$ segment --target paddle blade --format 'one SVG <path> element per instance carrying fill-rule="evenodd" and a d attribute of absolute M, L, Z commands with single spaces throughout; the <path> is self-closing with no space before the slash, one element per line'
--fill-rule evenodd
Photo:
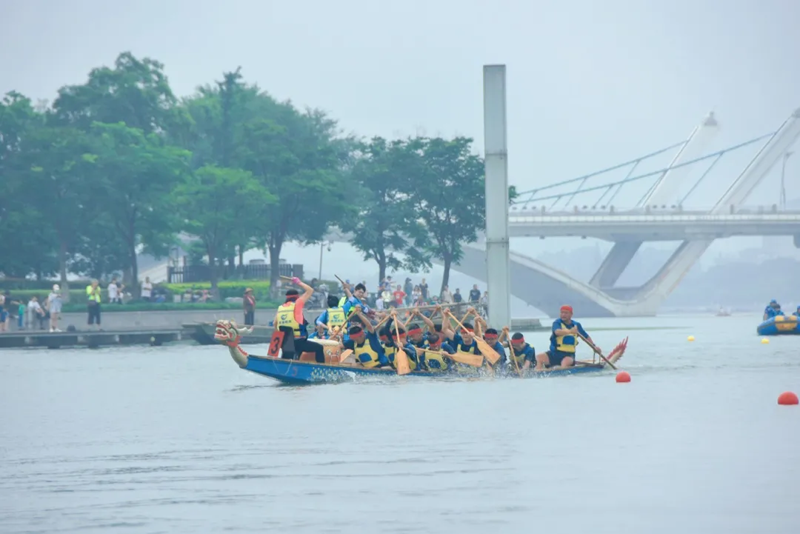
<path fill-rule="evenodd" d="M 488 344 L 485 340 L 475 337 L 475 339 L 478 345 L 479 349 L 483 355 L 492 365 L 496 364 L 502 357 L 491 347 Z"/>
<path fill-rule="evenodd" d="M 480 367 L 483 365 L 484 357 L 480 355 L 469 354 L 465 353 L 456 353 L 454 354 L 445 354 L 443 355 L 459 363 L 475 367 Z"/>
<path fill-rule="evenodd" d="M 395 354 L 395 360 L 397 372 L 398 375 L 405 375 L 411 372 L 409 360 L 407 355 L 403 349 L 398 347 L 398 348 Z"/>

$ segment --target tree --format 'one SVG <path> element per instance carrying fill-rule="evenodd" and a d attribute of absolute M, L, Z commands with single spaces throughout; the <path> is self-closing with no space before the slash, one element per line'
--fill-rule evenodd
<path fill-rule="evenodd" d="M 253 216 L 260 225 L 263 241 L 269 251 L 273 297 L 277 297 L 277 285 L 282 247 L 288 240 L 309 243 L 321 240 L 328 228 L 351 214 L 353 210 L 346 195 L 347 184 L 343 167 L 347 157 L 347 142 L 335 139 L 335 123 L 319 111 L 307 111 L 301 114 L 289 103 L 277 104 L 264 92 L 258 98 L 265 101 L 254 107 L 260 113 L 244 126 L 243 142 L 237 155 L 238 160 L 277 198 L 277 204 L 265 207 Z"/>
<path fill-rule="evenodd" d="M 275 198 L 247 171 L 209 166 L 205 166 L 191 174 L 176 190 L 175 195 L 181 218 L 185 221 L 185 230 L 202 241 L 209 261 L 211 290 L 215 299 L 219 301 L 217 260 L 232 249 L 239 241 L 242 235 L 248 235 L 246 228 L 252 225 L 252 214 L 275 202 Z"/>
<path fill-rule="evenodd" d="M 387 142 L 384 138 L 376 137 L 360 147 L 362 155 L 355 164 L 352 174 L 357 187 L 353 200 L 359 211 L 358 216 L 345 218 L 340 224 L 342 230 L 353 234 L 351 244 L 362 253 L 365 260 L 373 260 L 378 264 L 379 280 L 385 279 L 387 267 L 394 271 L 403 267 L 412 272 L 417 272 L 421 266 L 430 266 L 428 259 L 408 236 L 415 232 L 408 230 L 417 223 L 409 204 L 403 200 L 401 188 L 406 170 L 405 145 L 402 141 Z M 395 252 L 405 254 L 405 261 L 397 256 Z"/>
<path fill-rule="evenodd" d="M 154 134 L 145 135 L 141 130 L 120 124 L 105 124 L 95 123 L 91 131 L 95 138 L 94 163 L 100 200 L 116 232 L 125 244 L 130 282 L 133 287 L 138 287 L 137 247 L 141 244 L 149 247 L 154 254 L 165 254 L 180 221 L 173 210 L 171 191 L 188 176 L 189 152 L 166 144 L 161 136 Z"/>
<path fill-rule="evenodd" d="M 23 278 L 32 273 L 39 278 L 52 274 L 56 266 L 53 252 L 57 246 L 52 229 L 45 221 L 44 213 L 34 205 L 38 191 L 30 182 L 30 161 L 26 162 L 24 157 L 26 140 L 44 124 L 44 117 L 34 109 L 29 99 L 16 92 L 9 92 L 0 102 L 0 242 L 5 253 L 0 255 L 0 271 L 7 276 Z"/>
<path fill-rule="evenodd" d="M 471 138 L 458 137 L 451 140 L 419 137 L 407 141 L 406 147 L 411 159 L 408 164 L 410 170 L 405 176 L 403 188 L 407 196 L 407 202 L 422 224 L 417 231 L 416 238 L 423 241 L 427 252 L 443 262 L 444 270 L 442 289 L 448 284 L 451 266 L 463 257 L 461 242 L 473 242 L 477 240 L 477 232 L 485 227 L 484 174 L 484 163 L 480 157 L 471 153 Z"/>
<path fill-rule="evenodd" d="M 41 214 L 42 222 L 57 239 L 57 251 L 60 279 L 65 291 L 69 291 L 67 280 L 69 251 L 74 248 L 81 233 L 90 225 L 92 220 L 99 216 L 97 203 L 99 199 L 92 182 L 92 170 L 94 158 L 89 137 L 79 130 L 67 127 L 57 128 L 46 126 L 35 129 L 28 133 L 22 143 L 19 158 L 26 189 L 32 193 L 29 197 L 30 204 Z"/>
<path fill-rule="evenodd" d="M 128 127 L 141 129 L 144 133 L 164 132 L 185 119 L 176 106 L 177 100 L 173 94 L 161 63 L 148 58 L 138 59 L 129 52 L 123 52 L 117 58 L 113 68 L 101 67 L 91 70 L 86 84 L 61 87 L 53 106 L 56 118 L 63 124 L 69 124 L 88 132 L 94 123 L 125 123 Z"/>

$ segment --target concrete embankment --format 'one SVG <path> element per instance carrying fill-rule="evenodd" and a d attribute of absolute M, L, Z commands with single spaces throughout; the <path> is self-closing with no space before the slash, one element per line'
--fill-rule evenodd
<path fill-rule="evenodd" d="M 145 311 L 129 312 L 119 311 L 102 313 L 102 328 L 106 330 L 135 328 L 140 329 L 180 329 L 183 324 L 213 322 L 220 319 L 232 319 L 238 324 L 244 324 L 243 312 L 236 310 L 204 310 L 190 311 Z M 87 330 L 87 313 L 63 313 L 59 323 L 59 329 L 66 330 L 69 325 L 73 325 L 78 330 Z M 512 325 L 514 329 L 530 331 L 540 327 L 539 319 L 514 319 Z M 275 312 L 271 310 L 256 310 L 255 324 L 266 326 L 274 317 Z M 305 316 L 311 322 L 323 310 L 307 310 Z"/>

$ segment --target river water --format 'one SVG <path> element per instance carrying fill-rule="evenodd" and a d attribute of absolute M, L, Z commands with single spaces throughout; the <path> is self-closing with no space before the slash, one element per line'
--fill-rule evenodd
<path fill-rule="evenodd" d="M 722 318 L 678 316 L 643 319 L 584 320 L 584 325 L 606 352 L 628 333 L 630 346 L 619 366 L 632 374 L 631 384 L 616 384 L 613 373 L 532 380 L 434 381 L 411 379 L 291 388 L 238 369 L 224 348 L 181 345 L 90 350 L 0 350 L 0 533 L 104 532 L 116 533 L 317 532 L 592 533 L 800 533 L 800 407 L 777 406 L 777 396 L 788 389 L 800 393 L 800 337 L 773 338 L 764 346 L 755 332 L 758 315 Z M 541 351 L 548 334 L 526 334 Z M 649 326 L 677 326 L 659 330 L 632 329 Z M 615 326 L 630 330 L 598 330 Z"/>

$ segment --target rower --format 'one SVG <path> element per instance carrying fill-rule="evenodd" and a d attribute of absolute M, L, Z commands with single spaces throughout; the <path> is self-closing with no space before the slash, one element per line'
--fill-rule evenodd
<path fill-rule="evenodd" d="M 448 342 L 455 352 L 460 352 L 480 355 L 481 353 L 474 338 L 474 328 L 471 323 L 462 321 L 463 327 L 457 334 L 447 323 L 442 323 L 442 332 Z"/>
<path fill-rule="evenodd" d="M 591 338 L 579 322 L 572 320 L 573 308 L 567 304 L 560 308 L 560 317 L 554 321 L 550 341 L 550 348 L 547 352 L 536 355 L 536 370 L 541 370 L 545 367 L 569 367 L 574 365 L 576 348 L 579 335 L 584 337 L 588 342 L 593 343 Z"/>
<path fill-rule="evenodd" d="M 425 348 L 426 342 L 423 330 L 417 323 L 413 323 L 408 326 L 408 339 L 409 343 L 416 347 L 421 348 Z"/>
<path fill-rule="evenodd" d="M 528 369 L 533 365 L 535 365 L 535 350 L 531 345 L 526 342 L 522 333 L 518 332 L 511 337 L 510 344 L 510 358 L 512 358 L 520 368 L 524 370 Z"/>
<path fill-rule="evenodd" d="M 341 329 L 344 325 L 346 321 L 346 316 L 343 308 L 339 306 L 340 299 L 333 295 L 329 295 L 327 301 L 328 309 L 319 316 L 316 321 L 316 325 L 322 325 L 327 327 L 327 329 L 332 330 L 335 328 Z"/>
<path fill-rule="evenodd" d="M 340 343 L 344 349 L 352 350 L 357 361 L 365 368 L 390 368 L 390 363 L 386 356 L 375 332 L 371 330 L 372 326 L 368 321 L 364 327 L 358 324 L 354 324 L 348 329 L 349 340 Z"/>
<path fill-rule="evenodd" d="M 427 337 L 424 349 L 418 349 L 421 354 L 421 362 L 426 369 L 433 372 L 446 371 L 452 367 L 448 364 L 453 362 L 440 353 L 452 354 L 456 351 L 448 344 L 443 342 L 443 337 L 435 333 L 430 333 Z"/>
<path fill-rule="evenodd" d="M 296 289 L 288 289 L 285 294 L 286 302 L 278 307 L 274 324 L 281 331 L 294 337 L 294 351 L 283 351 L 282 357 L 297 359 L 304 352 L 311 352 L 315 354 L 315 362 L 324 363 L 324 354 L 322 345 L 308 341 L 307 322 L 303 314 L 304 305 L 314 292 L 313 288 L 301 281 L 297 276 L 290 281 L 305 290 L 301 296 Z"/>
<path fill-rule="evenodd" d="M 507 362 L 507 355 L 504 347 L 498 340 L 499 336 L 497 330 L 493 328 L 487 328 L 484 333 L 483 338 L 490 347 L 500 356 L 500 360 L 495 365 L 505 366 Z M 482 318 L 480 319 L 476 319 L 476 324 L 479 320 L 485 324 Z"/>
<path fill-rule="evenodd" d="M 798 305 L 797 308 L 796 312 L 794 312 L 793 316 L 800 318 L 800 305 Z"/>
<path fill-rule="evenodd" d="M 390 348 L 385 348 L 387 351 L 387 356 L 393 367 L 396 367 L 396 361 L 395 357 L 397 352 L 397 346 L 402 347 L 407 356 L 411 372 L 417 369 L 419 359 L 417 355 L 416 347 L 407 340 L 405 328 L 397 324 L 397 331 L 390 320 L 387 326 L 387 332 L 389 339 Z M 399 341 L 397 333 L 399 330 Z"/>

